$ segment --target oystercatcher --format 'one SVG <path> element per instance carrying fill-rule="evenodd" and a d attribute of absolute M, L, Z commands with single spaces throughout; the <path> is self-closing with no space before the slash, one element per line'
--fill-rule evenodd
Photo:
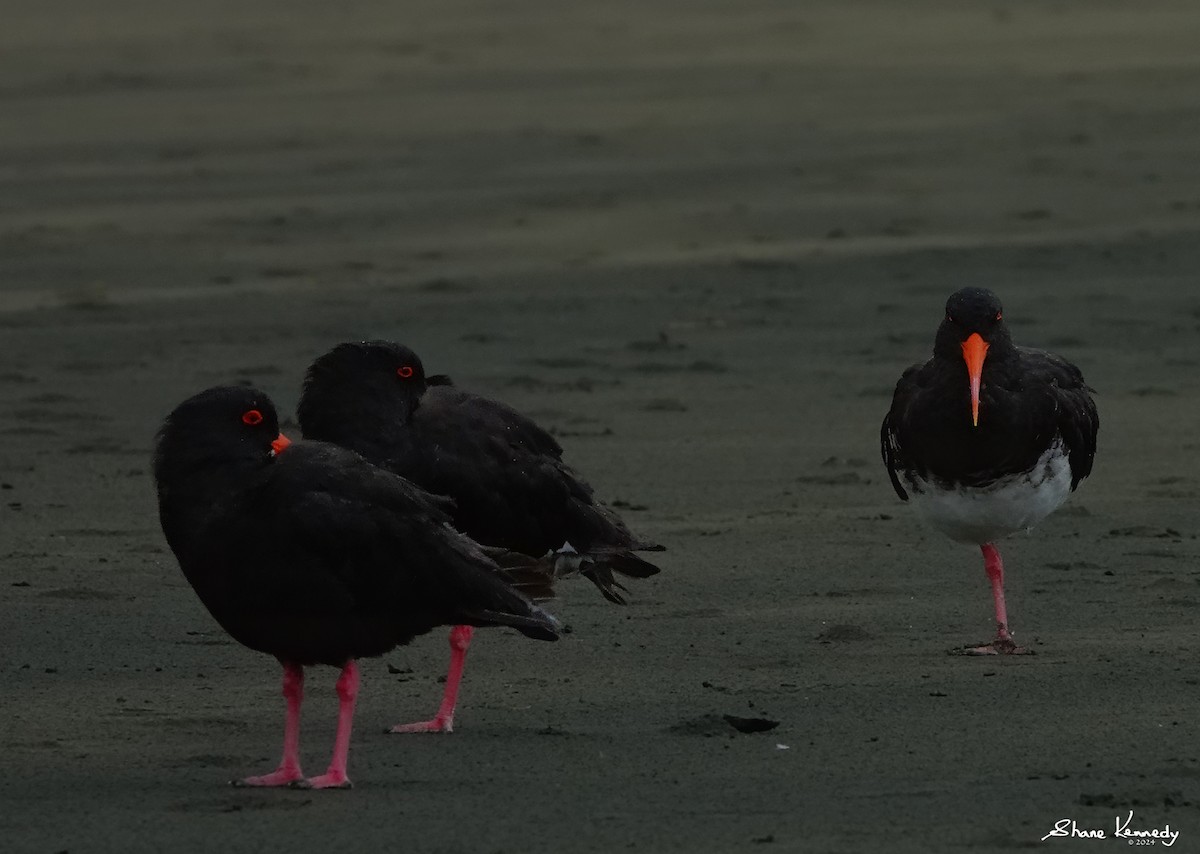
<path fill-rule="evenodd" d="M 1056 509 L 1092 470 L 1099 423 L 1097 410 L 1079 369 L 1054 353 L 1013 345 L 998 297 L 984 288 L 964 288 L 951 296 L 935 339 L 933 357 L 905 371 L 896 387 L 891 408 L 883 421 L 881 433 L 882 456 L 897 494 L 905 501 L 911 496 L 919 512 L 940 530 L 956 540 L 980 546 L 993 593 L 998 634 L 990 644 L 962 648 L 969 654 L 1008 654 L 1028 652 L 1016 644 L 1009 628 L 1003 589 L 1004 571 L 996 539 L 1031 527 Z"/>
<path fill-rule="evenodd" d="M 263 392 L 241 387 L 221 387 L 204 391 L 176 407 L 158 434 L 154 465 L 162 529 L 186 577 L 218 623 L 242 645 L 274 656 L 284 665 L 283 690 L 287 705 L 283 757 L 276 771 L 234 782 L 246 786 L 350 787 L 346 764 L 359 675 L 355 659 L 384 653 L 440 625 L 510 626 L 535 639 L 556 640 L 558 623 L 510 584 L 471 540 L 454 530 L 438 501 L 410 483 L 337 446 L 313 442 L 290 443 L 280 432 L 275 407 Z M 340 702 L 333 758 L 325 774 L 305 780 L 299 762 L 299 719 L 305 667 L 318 663 L 342 668 L 336 687 Z"/>
<path fill-rule="evenodd" d="M 559 572 L 577 571 L 589 578 L 609 601 L 623 604 L 622 587 L 612 573 L 641 579 L 658 573 L 660 568 L 632 553 L 639 550 L 658 551 L 664 547 L 635 537 L 613 510 L 594 500 L 592 488 L 562 461 L 562 449 L 555 439 L 533 421 L 503 403 L 459 390 L 443 375 L 427 376 L 420 358 L 406 346 L 385 341 L 340 344 L 309 367 L 297 413 L 304 436 L 341 445 L 435 493 L 453 498 L 454 526 L 478 542 L 532 556 L 551 555 Z M 441 706 L 432 720 L 394 726 L 392 732 L 452 732 L 459 682 L 472 631 L 467 626 L 451 632 L 452 657 Z"/>

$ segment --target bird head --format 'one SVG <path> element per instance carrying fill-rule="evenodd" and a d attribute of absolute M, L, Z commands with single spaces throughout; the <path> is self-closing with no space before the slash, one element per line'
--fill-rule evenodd
<path fill-rule="evenodd" d="M 347 439 L 351 434 L 383 429 L 403 423 L 417 406 L 429 383 L 437 379 L 427 379 L 422 362 L 414 351 L 389 340 L 341 343 L 314 361 L 308 370 L 297 411 L 304 436 L 354 447 Z"/>
<path fill-rule="evenodd" d="M 1004 323 L 1001 303 L 994 293 L 984 288 L 964 288 L 950 296 L 946 304 L 946 313 L 938 331 L 934 349 L 935 357 L 963 361 L 967 371 L 971 404 L 972 426 L 978 426 L 983 369 L 989 351 L 995 353 L 997 349 L 1006 352 L 1012 349 L 1011 339 Z"/>

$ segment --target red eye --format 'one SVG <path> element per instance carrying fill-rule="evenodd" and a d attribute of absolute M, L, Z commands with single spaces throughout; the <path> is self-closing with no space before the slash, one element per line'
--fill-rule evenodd
<path fill-rule="evenodd" d="M 1000 321 L 1002 318 L 1002 312 L 998 311 L 995 316 L 995 321 Z"/>
<path fill-rule="evenodd" d="M 243 413 L 242 418 L 243 423 L 249 426 L 256 426 L 262 423 L 264 418 L 261 412 L 256 409 L 252 409 Z"/>
<path fill-rule="evenodd" d="M 412 367 L 407 365 L 396 368 L 396 372 L 399 377 L 406 379 L 412 377 L 414 372 Z"/>

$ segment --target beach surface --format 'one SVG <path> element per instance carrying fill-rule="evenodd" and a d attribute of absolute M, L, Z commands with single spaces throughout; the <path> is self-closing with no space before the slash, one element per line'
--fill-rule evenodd
<path fill-rule="evenodd" d="M 1200 850 L 1200 681 L 1195 662 L 1200 594 L 1200 286 L 1200 6 L 1186 2 L 838 3 L 742 2 L 290 2 L 179 4 L 67 0 L 8 11 L 0 38 L 0 848 L 7 852 L 267 851 L 544 852 L 910 852 L 1111 849 L 1117 827 L 1179 831 L 1175 851 Z M 339 341 L 399 339 L 463 387 L 505 400 L 554 430 L 573 464 L 638 532 L 667 545 L 660 576 L 632 585 L 628 607 L 608 605 L 586 581 L 567 583 L 550 607 L 572 630 L 559 644 L 537 644 L 503 630 L 476 634 L 452 736 L 384 736 L 384 727 L 434 712 L 449 651 L 443 631 L 364 664 L 347 792 L 232 790 L 227 780 L 275 767 L 284 719 L 277 663 L 228 640 L 185 582 L 160 532 L 149 462 L 156 428 L 178 401 L 207 386 L 248 381 L 293 413 L 305 366 Z M 1012 629 L 1037 655 L 1009 659 L 948 656 L 949 648 L 990 638 L 993 609 L 980 555 L 923 527 L 894 494 L 878 456 L 879 425 L 902 369 L 928 356 L 946 296 L 966 284 L 995 289 L 1017 343 L 1052 349 L 1079 365 L 1097 394 L 1102 426 L 1094 476 L 1036 531 L 1003 542 Z M 332 747 L 336 671 L 318 667 L 308 677 L 302 748 L 306 771 L 320 773 Z M 1106 832 L 1106 840 L 1045 837 L 1061 819 Z M 768 732 L 739 733 L 724 716 L 778 721 Z"/>

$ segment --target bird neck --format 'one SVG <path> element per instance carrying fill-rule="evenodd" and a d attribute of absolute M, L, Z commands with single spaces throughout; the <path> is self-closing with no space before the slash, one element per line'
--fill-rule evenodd
<path fill-rule="evenodd" d="M 304 438 L 332 443 L 370 457 L 373 452 L 403 439 L 405 432 L 419 404 L 419 395 L 411 394 L 397 395 L 393 389 L 375 393 L 368 389 L 360 389 L 354 394 L 339 394 L 339 389 L 327 385 L 315 390 L 307 389 L 297 410 Z"/>

